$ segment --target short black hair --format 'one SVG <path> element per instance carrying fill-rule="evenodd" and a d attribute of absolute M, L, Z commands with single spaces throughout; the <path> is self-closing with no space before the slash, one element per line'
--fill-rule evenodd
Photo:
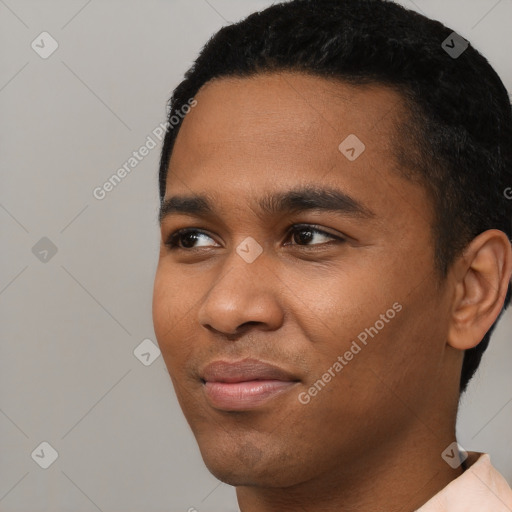
<path fill-rule="evenodd" d="M 506 192 L 512 184 L 512 111 L 506 88 L 485 57 L 470 45 L 459 55 L 449 54 L 448 49 L 455 46 L 454 38 L 465 43 L 446 26 L 388 0 L 292 0 L 273 5 L 236 23 L 223 27 L 206 44 L 180 84 L 176 87 L 168 104 L 168 123 L 161 154 L 159 172 L 160 201 L 164 198 L 168 168 L 172 151 L 183 117 L 183 108 L 209 80 L 225 77 L 248 78 L 260 73 L 290 71 L 304 73 L 355 85 L 374 84 L 391 87 L 400 94 L 408 113 L 398 131 L 400 139 L 396 153 L 397 161 L 425 186 L 430 195 L 435 213 L 433 232 L 435 243 L 435 267 L 441 280 L 446 277 L 449 267 L 473 238 L 487 229 L 499 229 L 512 238 L 512 201 Z M 495 326 L 511 299 L 511 287 L 509 283 L 503 309 L 478 346 L 465 351 L 460 382 L 460 394 L 464 391 L 479 365 Z"/>

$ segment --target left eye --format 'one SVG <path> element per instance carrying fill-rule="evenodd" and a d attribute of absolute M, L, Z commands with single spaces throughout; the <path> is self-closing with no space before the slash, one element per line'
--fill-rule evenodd
<path fill-rule="evenodd" d="M 291 238 L 297 243 L 284 245 L 297 245 L 301 246 L 318 245 L 324 245 L 316 240 L 324 238 L 340 242 L 345 242 L 343 238 L 326 232 L 310 225 L 306 224 L 296 224 L 288 231 L 286 239 Z M 213 238 L 205 232 L 194 228 L 181 229 L 174 232 L 169 236 L 165 244 L 172 250 L 176 249 L 185 250 L 189 250 L 202 247 L 208 247 L 209 243 L 204 243 L 199 246 L 194 245 L 199 240 L 207 238 L 213 240 Z"/>
<path fill-rule="evenodd" d="M 344 241 L 344 239 L 335 235 L 331 234 L 319 229 L 309 225 L 296 225 L 288 232 L 288 237 L 290 237 L 290 234 L 292 239 L 298 243 L 293 245 L 322 245 L 322 243 L 309 243 L 314 240 L 320 238 L 325 238 L 342 242 Z"/>

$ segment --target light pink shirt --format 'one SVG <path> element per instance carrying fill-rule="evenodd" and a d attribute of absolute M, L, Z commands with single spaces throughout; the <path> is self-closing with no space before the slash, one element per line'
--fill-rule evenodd
<path fill-rule="evenodd" d="M 512 490 L 505 479 L 491 464 L 489 455 L 485 453 L 468 452 L 467 465 L 468 469 L 439 492 L 415 512 L 512 512 Z"/>

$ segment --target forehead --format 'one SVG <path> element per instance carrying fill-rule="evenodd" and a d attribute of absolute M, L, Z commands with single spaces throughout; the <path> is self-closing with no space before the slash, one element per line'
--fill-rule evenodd
<path fill-rule="evenodd" d="M 403 111 L 401 96 L 392 89 L 379 85 L 353 86 L 339 80 L 329 80 L 317 76 L 298 73 L 283 72 L 262 74 L 247 78 L 228 77 L 214 80 L 204 85 L 195 97 L 199 104 L 186 116 L 177 138 L 184 144 L 192 143 L 197 151 L 212 149 L 221 142 L 230 145 L 242 144 L 266 144 L 261 149 L 315 154 L 313 150 L 321 146 L 336 148 L 344 134 L 356 133 L 364 136 L 369 143 L 377 141 L 382 143 Z"/>
<path fill-rule="evenodd" d="M 262 74 L 246 78 L 221 78 L 205 84 L 196 95 L 197 104 L 185 117 L 176 140 L 169 167 L 166 196 L 177 193 L 208 193 L 214 196 L 230 196 L 231 200 L 252 196 L 259 190 L 274 188 L 282 190 L 292 185 L 334 185 L 365 203 L 370 201 L 397 205 L 395 197 L 385 192 L 407 185 L 395 170 L 398 166 L 393 149 L 397 124 L 405 112 L 401 96 L 392 89 L 379 85 L 354 86 L 343 82 L 299 73 L 283 72 Z M 347 158 L 346 150 L 355 149 L 356 159 Z"/>

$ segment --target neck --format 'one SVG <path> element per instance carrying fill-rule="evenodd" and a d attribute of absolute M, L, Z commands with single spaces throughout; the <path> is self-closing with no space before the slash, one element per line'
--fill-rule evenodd
<path fill-rule="evenodd" d="M 394 442 L 376 447 L 362 455 L 351 457 L 349 462 L 332 469 L 326 474 L 318 475 L 311 479 L 285 488 L 238 487 L 236 492 L 241 512 L 284 512 L 300 510 L 304 512 L 349 512 L 376 510 L 385 510 L 389 512 L 412 512 L 421 506 L 463 472 L 461 467 L 453 469 L 442 459 L 441 454 L 455 439 L 454 429 L 447 429 L 443 436 L 440 430 L 431 429 L 418 421 L 414 428 Z"/>

